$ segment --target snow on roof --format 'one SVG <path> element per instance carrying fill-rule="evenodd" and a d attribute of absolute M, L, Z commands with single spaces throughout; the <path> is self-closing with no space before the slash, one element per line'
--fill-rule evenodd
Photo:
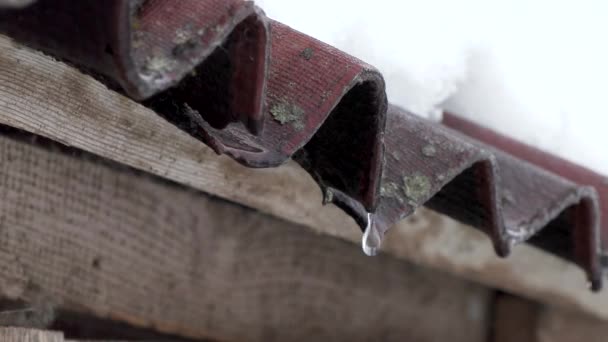
<path fill-rule="evenodd" d="M 0 30 L 21 42 L 70 61 L 99 76 L 115 89 L 121 85 L 122 90 L 222 153 L 252 167 L 275 167 L 291 157 L 309 171 L 325 192 L 325 200 L 341 207 L 366 230 L 362 244 L 371 253 L 391 226 L 423 204 L 487 231 L 500 255 L 507 255 L 512 245 L 528 240 L 585 268 L 594 289 L 601 287 L 601 232 L 608 232 L 608 224 L 600 222 L 602 212 L 608 217 L 608 182 L 600 175 L 494 133 L 464 119 L 446 115 L 445 125 L 412 115 L 407 111 L 387 104 L 384 80 L 377 68 L 276 21 L 267 19 L 259 9 L 241 0 L 197 0 L 138 2 L 116 0 L 101 2 L 41 1 L 20 11 L 0 10 Z M 348 20 L 357 34 L 341 38 L 352 49 L 364 52 L 385 71 L 390 88 L 388 97 L 419 115 L 433 116 L 446 100 L 452 108 L 466 107 L 466 85 L 474 79 L 469 46 L 483 47 L 483 39 L 461 39 L 479 28 L 471 22 L 458 29 L 453 14 L 466 12 L 460 6 L 442 7 L 434 2 L 424 8 L 429 16 L 440 8 L 443 16 L 429 21 L 414 11 L 392 10 L 389 6 L 364 7 L 368 14 L 384 13 L 383 21 L 376 25 L 362 26 L 363 15 Z M 509 102 L 511 93 L 482 88 L 476 97 L 485 99 L 481 104 L 503 108 L 518 101 Z M 316 11 L 317 16 L 302 16 L 322 32 L 340 32 L 323 26 L 339 14 L 348 19 L 347 12 Z M 98 6 L 100 21 L 87 20 L 88 6 Z M 416 44 L 408 44 L 408 37 L 415 37 Z"/>
<path fill-rule="evenodd" d="M 367 61 L 380 69 L 386 79 L 388 95 L 392 102 L 424 117 L 437 118 L 442 109 L 447 109 L 515 138 L 608 175 L 608 137 L 604 131 L 608 124 L 608 110 L 604 103 L 604 83 L 608 76 L 608 44 L 604 44 L 608 23 L 605 19 L 608 12 L 608 2 L 599 0 L 568 1 L 530 0 L 464 0 L 460 1 L 440 0 L 419 1 L 365 0 L 305 1 L 255 0 L 269 16 Z"/>

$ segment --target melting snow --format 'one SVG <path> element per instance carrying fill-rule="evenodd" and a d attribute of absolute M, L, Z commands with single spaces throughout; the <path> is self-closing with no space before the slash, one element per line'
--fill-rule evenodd
<path fill-rule="evenodd" d="M 330 44 L 334 45 L 378 67 L 386 77 L 389 99 L 421 116 L 438 120 L 442 109 L 451 110 L 501 132 L 602 172 L 608 174 L 608 108 L 603 101 L 608 88 L 604 83 L 608 78 L 608 42 L 605 38 L 608 26 L 608 2 L 604 0 L 456 0 L 310 0 L 306 1 L 256 0 L 269 16 Z"/>

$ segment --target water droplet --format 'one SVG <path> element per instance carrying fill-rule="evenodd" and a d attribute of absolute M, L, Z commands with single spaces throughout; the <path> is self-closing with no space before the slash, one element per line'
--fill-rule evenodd
<path fill-rule="evenodd" d="M 382 240 L 381 234 L 378 229 L 378 225 L 374 221 L 372 214 L 368 213 L 367 217 L 368 221 L 366 228 L 362 237 L 362 248 L 365 254 L 369 256 L 374 256 L 376 255 L 381 244 Z"/>

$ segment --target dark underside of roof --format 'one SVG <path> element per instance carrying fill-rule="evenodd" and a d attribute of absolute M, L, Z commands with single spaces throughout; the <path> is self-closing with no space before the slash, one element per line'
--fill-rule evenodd
<path fill-rule="evenodd" d="M 336 204 L 380 238 L 393 224 L 424 205 L 484 231 L 492 238 L 498 255 L 507 256 L 513 245 L 526 241 L 580 265 L 587 273 L 593 289 L 600 289 L 602 280 L 602 252 L 608 245 L 608 215 L 608 180 L 598 174 L 505 137 L 451 114 L 446 114 L 443 123 L 430 122 L 388 104 L 382 76 L 375 68 L 334 48 L 268 18 L 253 3 L 239 0 L 78 0 L 41 0 L 35 1 L 1 0 L 0 31 L 16 40 L 76 66 L 103 81 L 107 86 L 144 104 L 220 153 L 228 155 L 249 167 L 274 167 L 292 157 L 311 173 L 325 193 L 325 200 Z"/>

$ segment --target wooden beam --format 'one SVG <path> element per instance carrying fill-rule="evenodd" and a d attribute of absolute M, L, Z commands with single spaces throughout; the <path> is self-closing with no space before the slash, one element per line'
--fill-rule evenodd
<path fill-rule="evenodd" d="M 0 341 L 5 342 L 66 342 L 63 337 L 63 334 L 59 332 L 53 332 L 41 330 L 22 328 L 18 328 L 6 327 L 4 328 L 0 327 Z"/>
<path fill-rule="evenodd" d="M 147 172 L 152 173 L 212 194 L 233 200 L 295 222 L 315 227 L 350 221 L 337 209 L 324 210 L 324 215 L 318 215 L 319 210 L 323 210 L 317 186 L 298 182 L 299 178 L 310 179 L 307 173 L 293 162 L 280 169 L 254 169 L 242 167 L 228 157 L 218 156 L 208 147 L 177 128 L 147 108 L 107 88 L 102 84 L 71 67 L 53 60 L 41 54 L 16 45 L 0 34 L 0 102 L 0 123 L 25 130 Z"/>
<path fill-rule="evenodd" d="M 540 310 L 539 304 L 525 299 L 507 294 L 498 294 L 494 303 L 494 308 L 492 332 L 492 342 L 509 342 L 513 341 L 522 342 L 538 342 L 536 337 L 538 317 Z"/>
<path fill-rule="evenodd" d="M 508 342 L 512 341 L 523 342 L 568 342 L 583 341 L 588 342 L 605 341 L 608 334 L 608 322 L 583 313 L 552 306 L 544 306 L 522 298 L 507 294 L 501 294 L 495 299 L 491 342 Z"/>
<path fill-rule="evenodd" d="M 64 334 L 60 332 L 16 327 L 0 327 L 0 341 L 5 342 L 130 342 L 126 340 L 81 340 L 65 339 Z M 138 340 L 141 342 L 146 342 L 144 341 Z"/>
<path fill-rule="evenodd" d="M 14 44 L 8 38 L 0 38 L 0 123 L 20 128 L 162 177 L 245 205 L 299 224 L 312 230 L 358 243 L 361 235 L 354 222 L 335 207 L 321 205 L 322 194 L 310 177 L 293 162 L 279 168 L 260 170 L 248 169 L 225 157 L 215 155 L 211 150 L 144 107 L 107 88 L 93 79 L 62 63 Z M 387 238 L 384 250 L 396 256 L 447 271 L 548 303 L 553 303 L 581 309 L 608 320 L 608 290 L 596 295 L 589 292 L 583 273 L 577 267 L 527 246 L 517 247 L 513 256 L 506 260 L 499 259 L 495 256 L 488 239 L 480 233 L 446 218 L 422 209 L 412 219 L 400 222 Z"/>
<path fill-rule="evenodd" d="M 385 254 L 371 259 L 350 243 L 315 233 L 302 227 L 155 177 L 81 154 L 69 154 L 45 140 L 34 146 L 29 138 L 4 132 L 0 140 L 0 294 L 11 299 L 28 301 L 34 298 L 48 306 L 123 322 L 161 332 L 194 338 L 210 338 L 224 341 L 319 340 L 417 340 L 485 341 L 490 291 L 479 286 L 435 271 L 426 270 Z"/>
<path fill-rule="evenodd" d="M 578 341 L 593 342 L 602 342 L 607 340 L 608 336 L 608 322 L 573 311 L 550 307 L 546 307 L 539 313 L 538 325 L 536 331 L 536 342 L 574 342 Z"/>

